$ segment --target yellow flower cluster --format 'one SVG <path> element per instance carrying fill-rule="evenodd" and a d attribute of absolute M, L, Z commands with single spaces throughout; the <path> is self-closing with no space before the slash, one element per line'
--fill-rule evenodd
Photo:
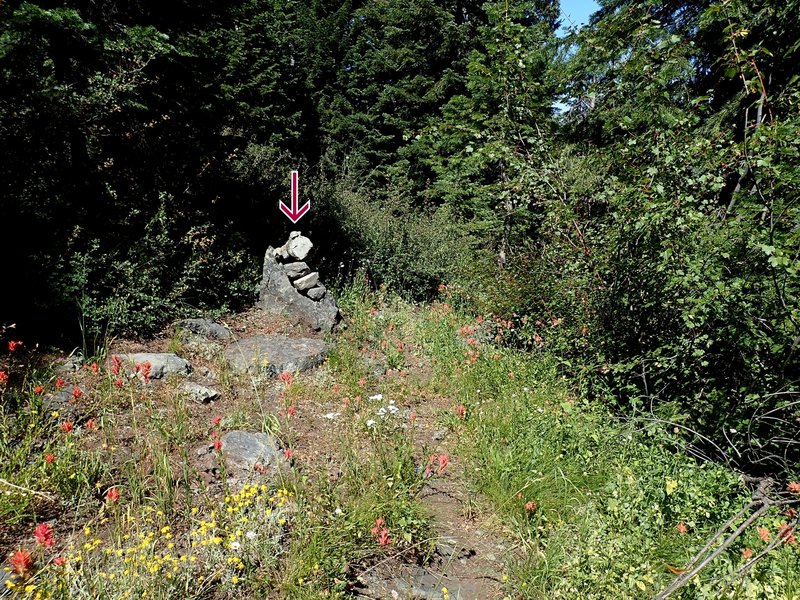
<path fill-rule="evenodd" d="M 81 589 L 101 597 L 135 597 L 180 595 L 180 590 L 207 580 L 223 581 L 236 586 L 250 570 L 275 559 L 278 543 L 293 494 L 287 490 L 247 484 L 239 491 L 224 498 L 224 502 L 201 518 L 197 507 L 191 510 L 193 527 L 185 532 L 180 526 L 167 524 L 164 512 L 146 508 L 141 515 L 121 514 L 114 524 L 114 531 L 109 535 L 87 525 L 79 538 L 65 548 L 63 566 L 48 565 L 38 573 L 41 591 L 33 588 L 27 594 L 39 593 L 38 598 L 67 598 L 70 590 Z M 109 519 L 103 518 L 97 525 L 102 530 Z"/>

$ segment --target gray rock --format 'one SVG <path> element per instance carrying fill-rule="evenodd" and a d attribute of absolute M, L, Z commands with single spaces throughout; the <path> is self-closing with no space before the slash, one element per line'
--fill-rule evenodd
<path fill-rule="evenodd" d="M 55 418 L 59 421 L 78 421 L 82 415 L 77 404 L 73 400 L 71 388 L 52 394 L 46 394 L 42 399 L 42 408 L 44 415 L 49 416 L 54 413 L 59 413 Z"/>
<path fill-rule="evenodd" d="M 307 257 L 313 247 L 313 244 L 310 239 L 301 235 L 297 235 L 293 239 L 290 235 L 290 239 L 287 245 L 287 251 L 290 256 L 301 261 Z"/>
<path fill-rule="evenodd" d="M 78 358 L 70 357 L 66 359 L 65 358 L 64 362 L 55 367 L 55 372 L 61 374 L 68 374 L 74 372 L 79 371 L 81 367 L 81 362 Z"/>
<path fill-rule="evenodd" d="M 223 326 L 209 319 L 201 318 L 196 319 L 187 319 L 179 321 L 175 324 L 177 328 L 211 340 L 218 340 L 222 341 L 230 339 L 232 336 L 231 332 Z"/>
<path fill-rule="evenodd" d="M 270 247 L 266 253 L 263 268 L 263 274 L 258 294 L 259 298 L 257 306 L 266 312 L 281 315 L 297 323 L 301 323 L 317 331 L 331 331 L 338 321 L 340 316 L 338 307 L 334 299 L 328 294 L 320 301 L 316 302 L 305 296 L 295 289 L 282 267 L 275 259 L 274 250 Z"/>
<path fill-rule="evenodd" d="M 306 292 L 307 296 L 313 300 L 317 301 L 322 299 L 326 292 L 326 287 L 320 284 L 310 289 Z"/>
<path fill-rule="evenodd" d="M 302 291 L 308 290 L 316 286 L 319 280 L 319 272 L 313 272 L 300 278 L 293 282 L 294 287 L 299 290 Z"/>
<path fill-rule="evenodd" d="M 215 400 L 220 397 L 220 392 L 203 386 L 193 382 L 184 382 L 181 387 L 181 388 L 193 401 L 204 404 Z"/>
<path fill-rule="evenodd" d="M 448 430 L 446 429 L 440 429 L 436 431 L 435 431 L 433 435 L 432 436 L 432 440 L 435 441 L 441 441 L 445 439 L 448 435 Z"/>
<path fill-rule="evenodd" d="M 191 371 L 191 366 L 189 362 L 182 358 L 172 353 L 135 353 L 131 354 L 119 354 L 120 358 L 125 362 L 131 365 L 142 364 L 146 362 L 150 362 L 150 377 L 153 379 L 159 379 L 171 374 L 188 375 Z"/>
<path fill-rule="evenodd" d="M 291 262 L 283 265 L 283 269 L 287 275 L 291 279 L 296 279 L 305 275 L 309 273 L 310 269 L 308 265 L 304 262 Z"/>
<path fill-rule="evenodd" d="M 321 340 L 309 338 L 290 338 L 280 335 L 258 335 L 235 342 L 225 352 L 225 358 L 234 371 L 255 374 L 263 373 L 270 377 L 275 377 L 282 372 L 306 371 L 320 364 L 324 359 L 329 349 L 327 344 Z"/>
<path fill-rule="evenodd" d="M 227 472 L 237 478 L 255 473 L 255 465 L 260 464 L 263 470 L 282 469 L 288 468 L 288 464 L 275 438 L 264 433 L 253 433 L 236 430 L 225 433 L 221 438 L 223 455 Z"/>

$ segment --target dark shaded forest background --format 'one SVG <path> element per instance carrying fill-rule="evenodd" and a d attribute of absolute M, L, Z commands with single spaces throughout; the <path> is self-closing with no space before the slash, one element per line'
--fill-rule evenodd
<path fill-rule="evenodd" d="M 564 39 L 556 38 L 559 4 L 545 1 L 325 0 L 76 2 L 0 3 L 0 225 L 4 235 L 0 324 L 16 323 L 27 339 L 100 345 L 112 335 L 151 335 L 182 314 L 237 309 L 252 301 L 263 252 L 293 229 L 275 206 L 288 196 L 288 171 L 301 170 L 301 195 L 314 206 L 298 227 L 314 238 L 327 280 L 345 285 L 357 276 L 417 300 L 431 299 L 444 283 L 450 303 L 513 323 L 503 342 L 531 352 L 552 352 L 585 396 L 616 405 L 622 413 L 685 438 L 691 451 L 745 466 L 755 473 L 797 469 L 800 443 L 798 256 L 800 249 L 800 5 L 797 1 L 647 2 L 605 0 L 589 25 Z"/>

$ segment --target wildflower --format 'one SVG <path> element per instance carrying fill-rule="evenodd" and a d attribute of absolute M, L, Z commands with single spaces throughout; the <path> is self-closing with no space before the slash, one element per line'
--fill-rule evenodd
<path fill-rule="evenodd" d="M 82 397 L 83 393 L 79 386 L 75 386 L 73 389 L 71 394 L 74 399 L 78 399 Z"/>
<path fill-rule="evenodd" d="M 748 560 L 752 557 L 752 550 L 749 548 L 743 548 L 741 551 L 741 555 L 743 559 Z"/>
<path fill-rule="evenodd" d="M 293 375 L 290 371 L 285 371 L 279 374 L 278 379 L 284 383 L 288 388 L 293 382 Z"/>
<path fill-rule="evenodd" d="M 391 544 L 391 539 L 389 535 L 388 529 L 384 528 L 379 533 L 377 537 L 378 544 L 381 546 L 386 546 Z"/>
<path fill-rule="evenodd" d="M 530 513 L 532 513 L 536 511 L 538 506 L 536 502 L 533 500 L 529 500 L 524 506 L 525 510 Z"/>
<path fill-rule="evenodd" d="M 398 351 L 403 352 L 404 350 L 404 342 L 401 340 L 397 342 L 396 347 Z"/>
<path fill-rule="evenodd" d="M 57 389 L 59 389 L 65 386 L 66 382 L 62 379 L 58 377 L 55 384 Z"/>
<path fill-rule="evenodd" d="M 361 378 L 358 382 L 358 386 L 363 389 L 367 386 L 366 385 L 367 382 L 365 378 Z"/>
<path fill-rule="evenodd" d="M 800 494 L 800 482 L 795 481 L 788 483 L 787 489 L 790 493 L 795 494 Z"/>
<path fill-rule="evenodd" d="M 41 385 L 38 385 L 33 388 L 34 393 L 38 395 L 43 393 L 44 389 Z"/>
<path fill-rule="evenodd" d="M 447 454 L 442 454 L 438 456 L 438 468 L 437 473 L 440 474 L 443 472 L 449 463 L 449 458 Z"/>
<path fill-rule="evenodd" d="M 377 401 L 381 401 L 383 399 L 383 395 L 381 394 L 377 394 L 375 395 L 369 396 L 369 400 Z"/>
<path fill-rule="evenodd" d="M 250 530 L 246 532 L 245 536 L 248 540 L 252 541 L 256 539 L 257 535 L 255 531 Z"/>
<path fill-rule="evenodd" d="M 384 526 L 385 525 L 385 521 L 383 517 L 380 517 L 376 519 L 374 526 L 371 531 L 372 535 L 376 535 L 380 528 Z"/>
<path fill-rule="evenodd" d="M 675 528 L 681 535 L 685 535 L 688 531 L 688 527 L 687 526 L 684 522 L 680 522 Z"/>
<path fill-rule="evenodd" d="M 430 477 L 433 475 L 434 467 L 436 468 L 436 474 L 441 474 L 446 468 L 449 463 L 449 458 L 447 454 L 435 455 L 435 454 L 430 456 L 428 463 L 424 473 L 426 477 Z"/>
<path fill-rule="evenodd" d="M 91 419 L 87 421 L 86 421 L 85 425 L 87 429 L 94 430 L 96 429 L 96 422 L 95 424 L 94 420 Z"/>
<path fill-rule="evenodd" d="M 54 541 L 52 528 L 46 523 L 41 523 L 34 529 L 34 536 L 37 543 L 46 547 L 49 548 L 53 545 Z"/>
<path fill-rule="evenodd" d="M 447 287 L 444 283 L 440 283 L 437 289 L 439 293 L 446 293 L 447 289 Z"/>
<path fill-rule="evenodd" d="M 380 546 L 385 546 L 390 544 L 391 542 L 388 529 L 385 525 L 385 521 L 383 517 L 376 518 L 376 520 L 371 532 Z"/>
<path fill-rule="evenodd" d="M 293 452 L 291 448 L 288 448 L 284 450 L 284 456 L 286 460 L 292 460 L 293 456 Z"/>
<path fill-rule="evenodd" d="M 90 367 L 93 373 L 93 374 L 97 375 L 99 372 L 99 367 L 97 363 L 95 362 L 93 363 L 92 363 Z"/>
<path fill-rule="evenodd" d="M 111 373 L 114 375 L 119 375 L 121 369 L 122 363 L 122 359 L 117 355 L 113 355 L 112 360 Z"/>
<path fill-rule="evenodd" d="M 7 383 L 9 377 L 7 372 L 5 371 L 0 370 L 0 384 L 4 384 Z"/>
<path fill-rule="evenodd" d="M 137 363 L 134 368 L 135 372 L 141 375 L 141 376 L 145 384 L 150 383 L 151 379 L 151 364 L 148 360 L 143 363 Z"/>
<path fill-rule="evenodd" d="M 287 416 L 293 416 L 296 414 L 296 410 L 295 406 L 291 405 L 287 410 Z"/>
<path fill-rule="evenodd" d="M 106 501 L 110 503 L 114 503 L 118 502 L 120 498 L 120 492 L 116 487 L 112 487 L 107 490 L 105 497 Z"/>
<path fill-rule="evenodd" d="M 118 389 L 123 387 L 123 380 L 119 378 L 116 378 L 114 382 L 114 386 L 118 388 Z"/>
<path fill-rule="evenodd" d="M 369 427 L 371 427 L 375 425 L 376 423 L 377 422 L 373 419 L 368 419 L 366 422 L 366 426 Z"/>
<path fill-rule="evenodd" d="M 53 454 L 49 453 L 45 455 L 44 459 L 46 463 L 51 464 L 54 462 L 56 457 Z"/>
<path fill-rule="evenodd" d="M 417 418 L 417 414 L 416 412 L 412 410 L 409 415 L 409 419 L 413 422 L 415 422 Z"/>
<path fill-rule="evenodd" d="M 466 416 L 466 409 L 465 405 L 461 404 L 457 406 L 455 410 L 456 414 L 460 419 L 464 420 Z"/>
<path fill-rule="evenodd" d="M 768 529 L 764 527 L 759 527 L 758 526 L 757 531 L 759 537 L 762 541 L 766 542 L 770 541 L 771 535 Z"/>
<path fill-rule="evenodd" d="M 222 417 L 220 416 L 215 416 L 211 421 L 212 426 L 217 427 L 221 424 Z"/>
<path fill-rule="evenodd" d="M 796 545 L 797 543 L 794 532 L 794 526 L 790 525 L 785 522 L 781 522 L 779 528 L 778 535 L 786 544 Z"/>
<path fill-rule="evenodd" d="M 61 424 L 61 430 L 66 433 L 68 433 L 72 431 L 74 427 L 74 424 L 70 421 L 66 421 Z"/>
<path fill-rule="evenodd" d="M 57 556 L 53 561 L 54 565 L 58 567 L 62 567 L 66 565 L 67 561 L 66 560 L 63 556 Z"/>
<path fill-rule="evenodd" d="M 213 446 L 215 451 L 220 452 L 222 448 L 222 444 L 221 440 L 217 438 L 217 439 L 214 440 Z"/>
<path fill-rule="evenodd" d="M 10 560 L 14 572 L 24 578 L 32 569 L 34 562 L 33 556 L 28 550 L 20 549 L 13 554 Z"/>
<path fill-rule="evenodd" d="M 8 343 L 8 348 L 10 352 L 12 352 L 16 351 L 19 346 L 23 345 L 23 341 L 14 341 L 10 340 Z"/>

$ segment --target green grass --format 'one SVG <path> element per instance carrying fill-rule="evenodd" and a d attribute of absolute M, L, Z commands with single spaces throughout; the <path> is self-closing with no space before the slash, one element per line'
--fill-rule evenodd
<path fill-rule="evenodd" d="M 440 305 L 432 312 L 419 312 L 417 336 L 436 365 L 435 389 L 465 405 L 467 413 L 460 449 L 469 459 L 473 487 L 486 499 L 485 511 L 497 511 L 524 550 L 514 562 L 508 592 L 517 598 L 651 598 L 674 578 L 668 567 L 681 568 L 722 523 L 750 501 L 750 495 L 738 475 L 716 464 L 700 464 L 676 450 L 666 434 L 647 435 L 633 423 L 618 422 L 601 406 L 589 406 L 574 396 L 549 357 L 521 353 L 484 344 L 470 345 L 467 341 L 490 329 L 485 322 L 468 320 Z M 780 523 L 789 519 L 774 509 L 764 517 L 675 597 L 696 598 L 797 598 L 800 592 L 800 557 L 797 546 L 782 545 L 756 566 L 743 582 L 728 579 L 731 572 L 742 565 L 741 549 L 751 548 L 755 554 L 767 545 L 756 536 L 756 526 L 765 526 L 775 535 Z M 481 355 L 475 360 L 466 353 L 477 348 Z M 533 512 L 524 507 L 531 500 L 537 505 Z M 678 525 L 686 525 L 686 533 L 679 532 Z"/>

